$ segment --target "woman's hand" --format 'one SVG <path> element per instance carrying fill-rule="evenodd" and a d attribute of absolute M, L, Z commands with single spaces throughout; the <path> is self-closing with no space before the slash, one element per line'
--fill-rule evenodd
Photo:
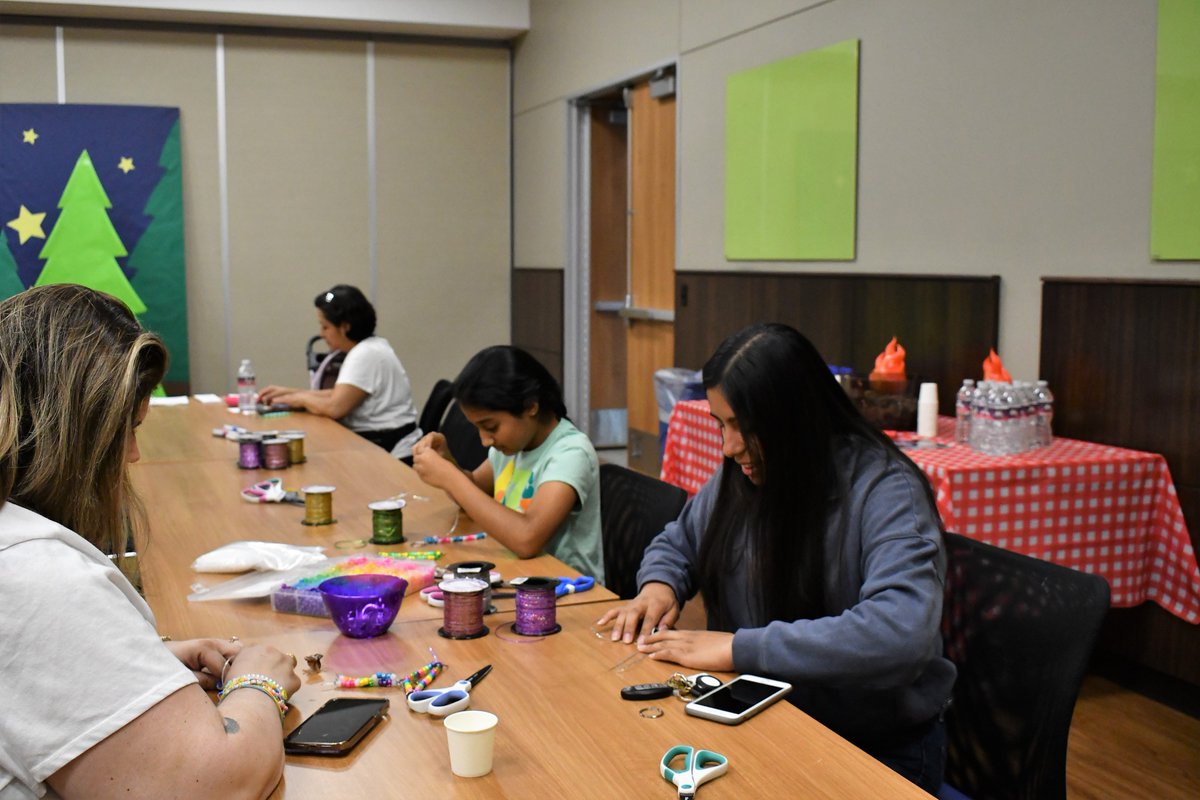
<path fill-rule="evenodd" d="M 296 671 L 296 656 L 286 654 L 271 646 L 265 645 L 245 645 L 235 657 L 226 672 L 226 682 L 240 675 L 253 673 L 264 675 L 276 681 L 285 691 L 289 697 L 300 688 L 301 683 Z M 220 675 L 220 666 L 217 674 Z"/>
<path fill-rule="evenodd" d="M 596 626 L 602 626 L 612 621 L 611 641 L 621 640 L 627 643 L 632 643 L 636 634 L 639 644 L 656 628 L 665 629 L 671 625 L 679 618 L 680 606 L 673 590 L 669 585 L 659 582 L 649 582 L 644 586 L 636 597 L 624 606 L 606 612 L 597 622 Z"/>
<path fill-rule="evenodd" d="M 639 639 L 638 650 L 649 655 L 650 659 L 673 662 L 686 667 L 708 671 L 733 672 L 733 634 L 724 632 L 660 629 Z"/>
<path fill-rule="evenodd" d="M 274 385 L 270 385 L 259 390 L 259 402 L 265 405 L 269 405 L 280 400 L 283 396 L 296 393 L 298 389 Z"/>
<path fill-rule="evenodd" d="M 169 641 L 164 644 L 177 658 L 195 674 L 202 688 L 209 690 L 215 689 L 227 659 L 231 660 L 241 652 L 242 644 L 225 639 L 211 639 L 207 638 L 179 641 Z"/>

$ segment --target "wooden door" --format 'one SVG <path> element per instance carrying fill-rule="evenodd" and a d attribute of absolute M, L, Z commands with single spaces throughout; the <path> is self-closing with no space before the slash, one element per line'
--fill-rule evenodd
<path fill-rule="evenodd" d="M 591 104 L 589 127 L 590 146 L 589 159 L 589 263 L 591 309 L 589 313 L 589 384 L 590 434 L 597 447 L 626 445 L 626 325 L 618 313 L 625 304 L 627 289 L 627 209 L 628 203 L 627 116 L 622 96 L 617 92 L 614 96 Z"/>
<path fill-rule="evenodd" d="M 635 86 L 628 93 L 630 207 L 629 212 L 629 306 L 624 313 L 629 325 L 626 340 L 626 388 L 628 415 L 628 458 L 630 466 L 657 476 L 660 463 L 658 415 L 653 378 L 655 370 L 673 365 L 674 340 L 673 336 L 676 197 L 676 110 L 674 95 L 652 97 L 649 80 Z"/>

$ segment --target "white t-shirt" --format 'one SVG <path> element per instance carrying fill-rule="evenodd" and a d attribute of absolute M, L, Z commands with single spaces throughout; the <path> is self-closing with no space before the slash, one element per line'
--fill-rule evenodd
<path fill-rule="evenodd" d="M 51 520 L 8 501 L 0 509 L 0 800 L 27 800 L 38 797 L 57 797 L 45 779 L 176 691 L 197 679 L 161 642 L 149 607 L 111 561 L 83 538 Z"/>
<path fill-rule="evenodd" d="M 412 398 L 411 387 L 404 368 L 386 339 L 376 336 L 371 336 L 357 343 L 347 354 L 338 374 L 336 383 L 353 385 L 368 394 L 364 401 L 339 421 L 354 431 L 392 430 L 417 421 L 417 412 Z M 399 458 L 411 455 L 412 446 L 421 436 L 420 430 L 415 430 L 393 447 L 392 455 Z"/>

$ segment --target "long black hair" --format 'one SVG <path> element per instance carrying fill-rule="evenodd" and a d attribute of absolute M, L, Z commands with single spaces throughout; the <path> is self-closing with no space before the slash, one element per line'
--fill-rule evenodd
<path fill-rule="evenodd" d="M 346 334 L 347 338 L 356 343 L 373 335 L 377 322 L 376 313 L 371 303 L 358 288 L 350 285 L 339 284 L 317 295 L 313 305 L 320 310 L 328 322 L 335 326 L 339 326 L 344 322 L 348 322 L 350 326 Z"/>
<path fill-rule="evenodd" d="M 497 345 L 486 348 L 473 356 L 454 381 L 453 396 L 461 404 L 496 411 L 503 411 L 518 417 L 537 402 L 541 419 L 561 419 L 567 416 L 561 389 L 557 381 L 539 361 L 526 351 L 514 346 Z"/>
<path fill-rule="evenodd" d="M 704 389 L 719 389 L 731 408 L 748 447 L 761 466 L 762 485 L 756 487 L 731 458 L 724 461 L 717 500 L 699 554 L 701 591 L 713 628 L 724 629 L 731 623 L 723 617 L 722 590 L 733 565 L 746 558 L 758 596 L 751 601 L 760 625 L 776 619 L 816 618 L 825 615 L 824 568 L 824 537 L 827 520 L 837 494 L 837 476 L 834 461 L 834 438 L 849 434 L 899 454 L 894 444 L 860 415 L 811 342 L 792 327 L 774 322 L 749 326 L 726 338 L 705 365 L 702 374 Z"/>

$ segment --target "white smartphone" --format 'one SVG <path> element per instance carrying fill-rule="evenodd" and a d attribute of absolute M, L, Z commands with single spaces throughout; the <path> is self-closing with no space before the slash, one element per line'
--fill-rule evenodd
<path fill-rule="evenodd" d="M 685 705 L 686 713 L 730 725 L 739 724 L 788 694 L 793 688 L 790 683 L 751 675 L 742 675 Z"/>

